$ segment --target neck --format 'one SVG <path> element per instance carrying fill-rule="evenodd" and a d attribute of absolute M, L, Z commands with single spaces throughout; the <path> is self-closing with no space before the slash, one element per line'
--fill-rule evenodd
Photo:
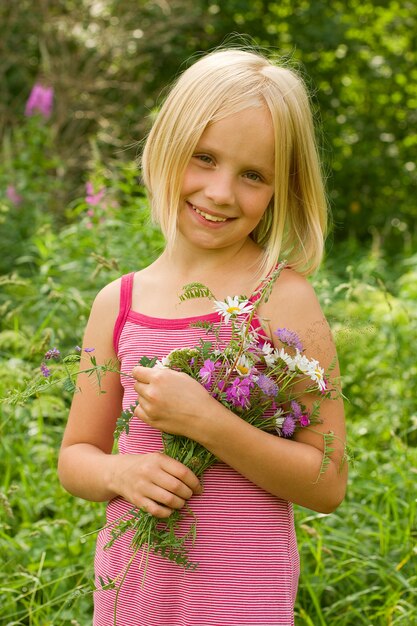
<path fill-rule="evenodd" d="M 221 249 L 211 250 L 192 247 L 179 236 L 171 251 L 165 250 L 159 259 L 159 262 L 175 268 L 175 272 L 187 280 L 202 280 L 203 277 L 212 275 L 217 277 L 222 276 L 235 275 L 238 269 L 256 274 L 262 257 L 262 251 L 250 238 L 233 246 Z"/>

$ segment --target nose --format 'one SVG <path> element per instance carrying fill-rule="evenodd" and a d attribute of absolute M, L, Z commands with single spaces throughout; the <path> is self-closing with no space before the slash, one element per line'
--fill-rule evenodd
<path fill-rule="evenodd" d="M 213 176 L 211 177 L 210 182 L 207 186 L 205 192 L 208 199 L 216 205 L 233 205 L 235 201 L 234 181 L 231 173 L 223 170 L 216 171 L 218 172 L 213 172 Z"/>

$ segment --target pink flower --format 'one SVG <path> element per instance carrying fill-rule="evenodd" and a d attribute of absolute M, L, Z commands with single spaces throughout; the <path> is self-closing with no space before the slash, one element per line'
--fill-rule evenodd
<path fill-rule="evenodd" d="M 25 108 L 25 116 L 31 116 L 38 111 L 45 119 L 49 118 L 52 112 L 53 104 L 54 91 L 52 87 L 47 87 L 40 84 L 36 83 L 32 89 Z"/>
<path fill-rule="evenodd" d="M 15 205 L 17 206 L 22 203 L 23 198 L 18 193 L 16 189 L 13 185 L 8 185 L 6 191 L 6 195 L 9 200 Z"/>
<path fill-rule="evenodd" d="M 96 206 L 102 199 L 106 190 L 103 188 L 96 193 L 94 193 L 94 188 L 91 182 L 89 180 L 86 184 L 86 197 L 85 199 L 87 204 L 91 206 Z"/>
<path fill-rule="evenodd" d="M 209 388 L 212 381 L 212 378 L 217 364 L 209 359 L 205 359 L 203 367 L 199 370 L 199 374 L 203 385 L 207 390 Z"/>

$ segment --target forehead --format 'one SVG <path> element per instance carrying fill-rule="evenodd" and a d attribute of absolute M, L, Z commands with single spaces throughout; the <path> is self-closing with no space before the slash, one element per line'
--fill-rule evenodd
<path fill-rule="evenodd" d="M 197 145 L 201 148 L 216 150 L 223 154 L 229 153 L 234 156 L 260 163 L 265 167 L 273 168 L 275 148 L 275 136 L 272 118 L 267 106 L 251 107 L 229 115 L 208 124 L 200 137 Z"/>

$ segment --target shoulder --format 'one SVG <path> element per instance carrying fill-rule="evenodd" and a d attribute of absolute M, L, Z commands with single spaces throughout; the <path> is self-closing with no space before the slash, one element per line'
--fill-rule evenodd
<path fill-rule="evenodd" d="M 96 296 L 93 303 L 93 308 L 110 307 L 110 310 L 115 307 L 118 309 L 119 305 L 122 280 L 122 277 L 120 277 L 108 284 L 99 291 Z"/>
<path fill-rule="evenodd" d="M 265 306 L 264 312 L 268 320 L 271 336 L 275 337 L 273 333 L 278 328 L 286 328 L 297 333 L 306 349 L 307 353 L 317 354 L 324 349 L 333 352 L 331 348 L 333 341 L 328 323 L 325 317 L 312 284 L 303 276 L 291 269 L 284 269 L 273 288 L 269 301 Z"/>

